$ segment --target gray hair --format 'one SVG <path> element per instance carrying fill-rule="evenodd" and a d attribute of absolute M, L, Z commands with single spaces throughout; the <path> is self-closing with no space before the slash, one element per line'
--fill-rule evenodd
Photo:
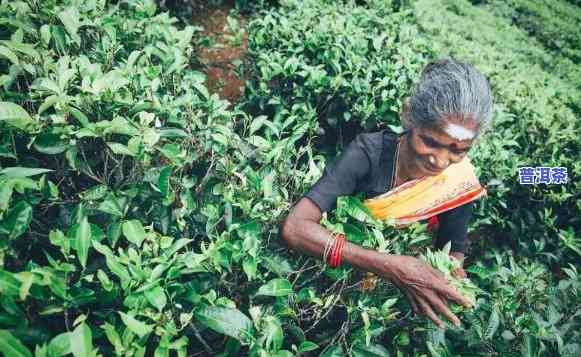
<path fill-rule="evenodd" d="M 458 116 L 464 119 L 473 119 L 480 123 L 480 132 L 491 124 L 493 99 L 488 79 L 470 64 L 460 62 L 453 59 L 444 59 L 428 64 L 423 71 L 419 82 L 416 86 L 409 103 L 409 118 L 412 126 L 425 127 L 439 126 L 450 115 Z"/>

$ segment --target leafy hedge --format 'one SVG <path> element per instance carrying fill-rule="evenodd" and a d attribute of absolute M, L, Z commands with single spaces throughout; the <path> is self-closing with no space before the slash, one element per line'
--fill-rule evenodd
<path fill-rule="evenodd" d="M 568 235 L 567 231 L 578 231 L 581 227 L 578 219 L 581 207 L 575 198 L 580 189 L 578 177 L 579 167 L 575 153 L 579 147 L 578 133 L 581 128 L 577 117 L 581 111 L 578 105 L 581 91 L 576 84 L 554 75 L 543 68 L 535 54 L 541 55 L 543 50 L 522 31 L 515 28 L 505 19 L 493 16 L 485 9 L 473 6 L 464 1 L 429 2 L 418 1 L 414 8 L 420 26 L 427 37 L 433 40 L 438 52 L 463 58 L 474 64 L 489 76 L 497 99 L 497 113 L 493 130 L 473 153 L 473 158 L 480 168 L 482 178 L 494 184 L 482 213 L 483 222 L 492 224 L 514 237 L 513 242 L 519 243 L 519 253 L 539 253 L 549 245 L 552 255 L 547 260 L 560 265 L 567 261 L 575 262 L 578 243 L 573 242 L 573 249 L 557 249 L 568 241 L 554 238 Z M 517 168 L 523 166 L 563 166 L 568 168 L 570 182 L 566 185 L 519 186 Z"/>
<path fill-rule="evenodd" d="M 165 13 L 157 13 L 153 1 L 129 1 L 111 5 L 103 1 L 71 2 L 54 1 L 39 3 L 4 2 L 0 8 L 2 20 L 2 102 L 0 108 L 2 130 L 1 211 L 2 218 L 1 323 L 9 347 L 23 350 L 14 338 L 36 348 L 36 356 L 89 355 L 98 348 L 104 355 L 143 355 L 149 345 L 160 357 L 174 350 L 184 356 L 198 320 L 210 326 L 223 315 L 232 313 L 233 300 L 217 295 L 205 273 L 222 271 L 243 252 L 240 245 L 210 242 L 207 235 L 218 236 L 219 209 L 212 204 L 223 200 L 212 193 L 210 182 L 228 170 L 228 153 L 238 145 L 231 136 L 236 114 L 228 110 L 225 102 L 207 93 L 204 74 L 190 69 L 194 27 L 175 28 L 176 19 Z M 247 318 L 230 334 L 237 333 L 251 321 Z"/>
<path fill-rule="evenodd" d="M 315 110 L 322 128 L 337 129 L 355 121 L 356 126 L 369 129 L 388 124 L 396 126 L 400 123 L 397 118 L 401 105 L 401 99 L 408 94 L 411 85 L 426 62 L 427 43 L 411 40 L 416 36 L 414 27 L 407 26 L 405 14 L 391 14 L 380 6 L 370 9 L 350 3 L 332 6 L 325 2 L 309 1 L 305 4 L 289 1 L 285 11 L 268 13 L 263 17 L 251 24 L 250 53 L 256 60 L 253 65 L 257 72 L 253 78 L 255 82 L 249 93 L 251 103 L 267 111 L 269 105 L 306 105 Z M 280 98 L 281 103 L 269 103 L 273 98 Z"/>
<path fill-rule="evenodd" d="M 492 2 L 491 6 L 493 9 L 497 7 L 505 8 L 505 16 L 509 16 L 516 25 L 538 39 L 545 47 L 553 52 L 555 56 L 563 56 L 578 64 L 581 62 L 581 45 L 578 39 L 578 28 L 581 21 L 581 13 L 579 10 L 579 5 L 570 4 L 563 0 L 547 2 L 535 0 L 514 0 L 506 2 Z"/>
<path fill-rule="evenodd" d="M 206 90 L 204 74 L 196 69 L 197 27 L 183 26 L 149 0 L 130 0 L 125 2 L 53 0 L 41 2 L 12 1 L 0 3 L 0 156 L 0 352 L 10 356 L 119 355 L 219 355 L 288 356 L 295 355 L 350 356 L 498 354 L 505 355 L 576 355 L 580 341 L 578 251 L 578 165 L 572 155 L 578 147 L 578 88 L 568 79 L 555 78 L 542 68 L 542 50 L 505 21 L 463 1 L 417 2 L 410 6 L 378 0 L 363 2 L 285 1 L 277 8 L 264 8 L 249 26 L 249 58 L 243 66 L 249 80 L 244 100 L 234 108 Z M 320 176 L 325 163 L 358 131 L 398 126 L 397 114 L 402 101 L 427 60 L 443 55 L 443 47 L 475 64 L 490 76 L 498 99 L 496 127 L 474 152 L 491 195 L 480 207 L 474 227 L 493 232 L 497 239 L 510 234 L 518 255 L 505 248 L 502 241 L 480 241 L 477 248 L 482 252 L 469 270 L 481 290 L 475 310 L 463 312 L 464 327 L 440 331 L 422 318 L 411 318 L 407 302 L 393 285 L 344 267 L 330 270 L 315 259 L 290 253 L 279 243 L 278 226 L 292 204 Z M 323 220 L 329 229 L 346 232 L 353 242 L 389 253 L 422 254 L 431 239 L 422 223 L 400 231 L 369 220 L 355 198 L 340 200 L 338 209 Z M 516 167 L 522 163 L 567 166 L 570 174 L 570 185 L 528 191 L 516 184 Z M 473 17 L 486 20 L 476 36 Z M 530 59 L 523 46 L 540 56 Z"/>

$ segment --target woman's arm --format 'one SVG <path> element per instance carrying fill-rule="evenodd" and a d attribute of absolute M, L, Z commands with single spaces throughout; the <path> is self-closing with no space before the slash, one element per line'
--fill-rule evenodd
<path fill-rule="evenodd" d="M 455 290 L 447 281 L 443 275 L 420 260 L 413 257 L 383 254 L 373 250 L 365 249 L 357 245 L 347 242 L 343 250 L 343 261 L 364 272 L 372 272 L 381 277 L 391 280 L 407 297 L 415 312 L 425 314 L 439 326 L 443 328 L 443 324 L 434 311 L 446 316 L 454 324 L 459 325 L 460 321 L 449 309 L 447 305 L 447 300 L 451 300 L 468 307 L 471 303 Z M 292 209 L 282 226 L 281 236 L 290 248 L 313 256 L 322 258 L 324 249 L 328 240 L 332 239 L 331 234 L 319 224 L 322 214 L 318 206 L 307 198 L 302 198 Z"/>

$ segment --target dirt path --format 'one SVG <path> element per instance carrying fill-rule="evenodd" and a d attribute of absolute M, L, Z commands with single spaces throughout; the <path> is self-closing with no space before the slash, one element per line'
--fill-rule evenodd
<path fill-rule="evenodd" d="M 234 105 L 244 92 L 244 80 L 239 77 L 235 70 L 237 63 L 242 61 L 247 51 L 248 43 L 247 35 L 244 29 L 247 21 L 243 16 L 229 17 L 230 12 L 234 7 L 234 0 L 223 0 L 222 5 L 216 6 L 209 5 L 207 1 L 198 1 L 194 0 L 193 23 L 204 28 L 200 36 L 208 38 L 209 47 L 200 47 L 197 54 L 207 76 L 207 86 L 211 93 L 217 93 L 222 99 L 226 99 Z"/>

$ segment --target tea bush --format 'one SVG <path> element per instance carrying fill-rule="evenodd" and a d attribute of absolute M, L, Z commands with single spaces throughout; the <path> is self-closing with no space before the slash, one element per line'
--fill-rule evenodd
<path fill-rule="evenodd" d="M 534 0 L 516 0 L 518 1 L 498 2 L 491 2 L 489 9 L 495 10 L 499 8 L 504 9 L 503 15 L 509 17 L 518 27 L 523 29 L 529 34 L 537 38 L 547 48 L 552 51 L 554 55 L 567 57 L 575 63 L 579 63 L 581 59 L 581 45 L 578 40 L 577 31 L 581 18 L 578 5 L 574 5 L 564 1 L 545 2 Z"/>
<path fill-rule="evenodd" d="M 253 58 L 254 81 L 249 91 L 249 103 L 263 112 L 273 111 L 277 105 L 305 105 L 315 110 L 319 124 L 319 133 L 332 138 L 335 133 L 348 136 L 348 142 L 353 136 L 353 130 L 357 130 L 400 125 L 397 118 L 401 105 L 401 101 L 409 92 L 410 87 L 426 62 L 427 42 L 418 40 L 415 28 L 405 23 L 409 15 L 405 13 L 393 13 L 379 2 L 373 7 L 362 7 L 349 2 L 333 6 L 325 2 L 314 1 L 300 2 L 286 1 L 285 11 L 272 11 L 250 24 L 250 53 Z M 274 101 L 273 97 L 282 103 L 268 103 Z"/>
<path fill-rule="evenodd" d="M 243 248 L 196 238 L 214 236 L 220 217 L 217 205 L 223 200 L 212 194 L 212 184 L 229 168 L 228 152 L 240 144 L 233 133 L 236 113 L 227 109 L 227 103 L 206 91 L 204 74 L 190 69 L 194 27 L 175 28 L 176 19 L 165 13 L 157 13 L 153 1 L 132 1 L 110 4 L 105 1 L 43 2 L 2 2 L 2 100 L 0 111 L 2 122 L 2 180 L 1 280 L 3 352 L 15 350 L 22 355 L 30 355 L 16 338 L 35 348 L 36 356 L 94 355 L 98 349 L 104 355 L 144 355 L 147 347 L 162 357 L 173 351 L 186 356 L 190 336 L 198 331 L 193 321 L 200 319 L 215 327 L 217 318 L 238 313 L 232 300 L 202 286 L 212 281 L 205 274 L 229 269 L 231 254 Z M 229 332 L 237 336 L 251 321 L 247 318 Z M 201 273 L 200 280 L 190 278 Z"/>
<path fill-rule="evenodd" d="M 239 1 L 239 5 L 257 12 L 249 27 L 249 56 L 240 68 L 249 80 L 244 98 L 235 107 L 208 92 L 194 52 L 202 43 L 196 26 L 185 26 L 150 0 L 3 1 L 0 5 L 0 158 L 0 352 L 8 356 L 166 356 L 173 355 L 272 356 L 317 355 L 325 356 L 448 355 L 577 355 L 581 342 L 579 308 L 581 278 L 578 271 L 579 239 L 578 167 L 574 154 L 579 147 L 579 89 L 575 73 L 552 75 L 549 51 L 505 19 L 470 3 L 458 0 L 399 2 L 376 0 L 363 2 L 281 1 L 278 7 Z M 490 77 L 498 101 L 494 128 L 472 154 L 489 189 L 489 198 L 479 204 L 473 229 L 493 237 L 476 242 L 470 276 L 480 290 L 474 310 L 461 312 L 463 327 L 441 331 L 423 318 L 411 316 L 409 305 L 393 285 L 345 266 L 331 270 L 314 258 L 294 254 L 279 243 L 278 226 L 290 207 L 321 174 L 324 166 L 357 132 L 389 127 L 397 131 L 400 104 L 428 60 L 451 53 L 473 63 Z M 346 233 L 352 242 L 388 253 L 426 255 L 436 264 L 447 265 L 424 251 L 431 239 L 423 223 L 399 231 L 369 218 L 357 198 L 343 198 L 322 223 L 330 229 Z M 567 166 L 571 182 L 562 186 L 526 188 L 517 184 L 516 167 L 524 165 Z"/>
<path fill-rule="evenodd" d="M 520 245 L 521 253 L 539 254 L 550 245 L 549 251 L 557 256 L 547 257 L 551 262 L 575 261 L 576 253 L 568 249 L 555 249 L 564 243 L 557 238 L 569 230 L 578 231 L 580 206 L 576 196 L 580 189 L 576 176 L 579 168 L 575 153 L 579 145 L 576 133 L 580 130 L 578 118 L 580 111 L 578 104 L 581 94 L 578 82 L 570 82 L 547 71 L 537 59 L 544 50 L 528 38 L 527 34 L 515 28 L 505 19 L 493 16 L 486 9 L 473 6 L 464 1 L 418 2 L 414 6 L 419 23 L 426 36 L 433 39 L 438 52 L 466 59 L 484 71 L 490 78 L 497 100 L 497 112 L 493 131 L 474 152 L 473 159 L 481 169 L 481 176 L 495 184 L 489 191 L 490 197 L 486 200 L 483 220 L 507 229 Z M 569 184 L 561 186 L 522 186 L 518 184 L 517 168 L 521 166 L 563 166 L 569 168 Z"/>

